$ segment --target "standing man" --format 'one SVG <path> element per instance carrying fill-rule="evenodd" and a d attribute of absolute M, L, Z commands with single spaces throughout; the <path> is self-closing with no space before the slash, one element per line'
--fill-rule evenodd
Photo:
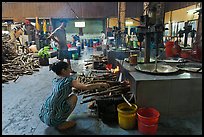
<path fill-rule="evenodd" d="M 66 29 L 65 31 L 66 25 L 66 21 L 62 20 L 60 21 L 61 25 L 52 32 L 48 38 L 52 38 L 57 44 L 58 50 L 58 59 L 62 62 L 65 60 L 63 59 L 67 59 L 67 62 L 71 68 L 71 64 L 70 59 L 68 55 L 69 54 L 68 52 L 68 48 L 66 42 Z M 72 70 L 71 73 L 76 73 L 76 72 Z"/>
<path fill-rule="evenodd" d="M 106 44 L 105 43 L 105 41 L 104 41 L 106 37 L 104 31 L 101 31 L 101 37 L 102 45 Z"/>
<path fill-rule="evenodd" d="M 107 51 L 106 42 L 107 42 L 105 33 L 103 32 L 105 31 L 101 31 L 101 38 L 100 36 L 101 41 L 101 45 L 103 54 L 106 56 L 106 49 Z"/>
<path fill-rule="evenodd" d="M 18 49 L 16 41 L 17 40 L 20 44 L 21 46 L 21 42 L 19 38 L 22 34 L 23 36 L 24 31 L 23 27 L 19 26 L 17 26 L 9 32 L 10 37 L 10 41 L 9 39 L 8 43 L 12 43 L 13 42 L 14 44 L 14 48 L 15 52 L 19 50 Z"/>

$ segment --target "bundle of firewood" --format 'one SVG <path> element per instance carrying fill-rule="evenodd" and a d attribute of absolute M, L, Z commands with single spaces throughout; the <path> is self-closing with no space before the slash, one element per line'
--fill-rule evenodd
<path fill-rule="evenodd" d="M 10 42 L 8 42 L 10 38 L 8 34 L 3 34 L 2 37 L 2 83 L 7 82 L 11 80 L 14 80 L 14 82 L 21 76 L 24 74 L 28 74 L 29 75 L 33 74 L 34 71 L 39 71 L 39 62 L 37 58 L 34 58 L 32 53 L 26 54 L 20 54 L 16 53 L 15 46 L 14 48 L 14 43 Z"/>
<path fill-rule="evenodd" d="M 92 56 L 92 60 L 99 61 L 106 61 L 107 59 L 108 58 L 101 54 L 99 55 L 92 54 L 94 55 L 90 55 Z"/>
<path fill-rule="evenodd" d="M 91 69 L 97 69 L 104 70 L 105 69 L 108 62 L 107 59 L 108 58 L 102 55 L 91 55 L 91 58 L 87 60 L 84 60 L 85 63 L 86 61 L 85 68 L 88 69 L 88 68 Z"/>
<path fill-rule="evenodd" d="M 39 60 L 35 58 L 34 58 L 32 54 L 23 54 L 18 56 L 12 60 L 7 60 L 8 63 L 4 64 L 2 64 L 2 82 L 8 82 L 10 80 L 14 80 L 14 83 L 19 77 L 20 76 L 24 75 L 22 74 L 32 75 L 34 71 L 39 71 Z"/>
<path fill-rule="evenodd" d="M 77 81 L 78 79 L 81 83 L 88 84 L 92 84 L 100 82 L 107 83 L 111 86 L 108 88 L 107 89 L 102 87 L 97 89 L 81 91 L 74 89 L 75 93 L 76 93 L 83 96 L 82 99 L 81 104 L 96 100 L 99 97 L 104 99 L 107 98 L 111 98 L 119 96 L 121 96 L 121 94 L 131 94 L 130 91 L 130 84 L 126 82 L 121 82 L 117 81 L 117 74 L 109 72 L 110 71 L 104 70 L 92 70 L 87 74 L 89 75 L 86 75 L 83 73 L 79 75 L 78 74 Z M 90 97 L 92 98 L 89 98 Z M 87 99 L 88 98 L 90 99 Z"/>
<path fill-rule="evenodd" d="M 81 73 L 81 74 L 77 76 L 77 80 L 81 81 L 79 82 L 81 83 L 88 84 L 97 82 L 110 81 L 116 81 L 117 77 L 117 74 L 115 73 L 111 73 L 110 71 L 104 70 L 93 70 L 89 71 L 90 72 L 86 75 L 83 73 Z"/>
<path fill-rule="evenodd" d="M 3 64 L 8 62 L 7 61 L 7 60 L 11 60 L 18 56 L 18 54 L 16 52 L 14 44 L 15 45 L 13 42 L 8 42 L 10 38 L 8 34 L 3 34 L 2 37 L 2 62 Z"/>
<path fill-rule="evenodd" d="M 82 91 L 84 92 L 79 93 L 79 95 L 80 95 L 84 94 L 83 95 L 82 99 L 81 104 L 96 100 L 97 98 L 104 99 L 112 98 L 121 96 L 123 93 L 124 95 L 133 94 L 130 91 L 130 85 L 124 82 L 118 82 L 117 85 L 113 86 L 111 86 L 107 89 L 102 88 L 93 90 Z M 92 97 L 88 99 L 85 99 L 89 97 Z"/>

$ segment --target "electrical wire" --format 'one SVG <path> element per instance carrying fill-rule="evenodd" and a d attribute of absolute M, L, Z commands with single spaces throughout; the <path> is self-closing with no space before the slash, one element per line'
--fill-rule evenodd
<path fill-rule="evenodd" d="M 72 9 L 68 1 L 67 4 L 70 8 L 70 9 L 75 15 L 77 19 L 79 18 L 75 11 Z"/>

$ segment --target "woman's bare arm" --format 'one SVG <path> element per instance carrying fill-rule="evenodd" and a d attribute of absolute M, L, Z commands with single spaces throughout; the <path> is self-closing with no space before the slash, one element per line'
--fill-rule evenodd
<path fill-rule="evenodd" d="M 73 80 L 72 82 L 72 86 L 77 89 L 82 90 L 89 90 L 96 89 L 101 87 L 105 87 L 105 88 L 109 87 L 109 84 L 105 83 L 101 83 L 87 84 L 83 84 L 81 83 L 77 80 Z"/>

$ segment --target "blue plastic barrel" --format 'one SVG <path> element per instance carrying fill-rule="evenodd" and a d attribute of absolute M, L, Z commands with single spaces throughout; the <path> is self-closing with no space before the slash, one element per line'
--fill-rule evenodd
<path fill-rule="evenodd" d="M 93 39 L 91 39 L 89 40 L 90 44 L 90 47 L 93 47 Z"/>

